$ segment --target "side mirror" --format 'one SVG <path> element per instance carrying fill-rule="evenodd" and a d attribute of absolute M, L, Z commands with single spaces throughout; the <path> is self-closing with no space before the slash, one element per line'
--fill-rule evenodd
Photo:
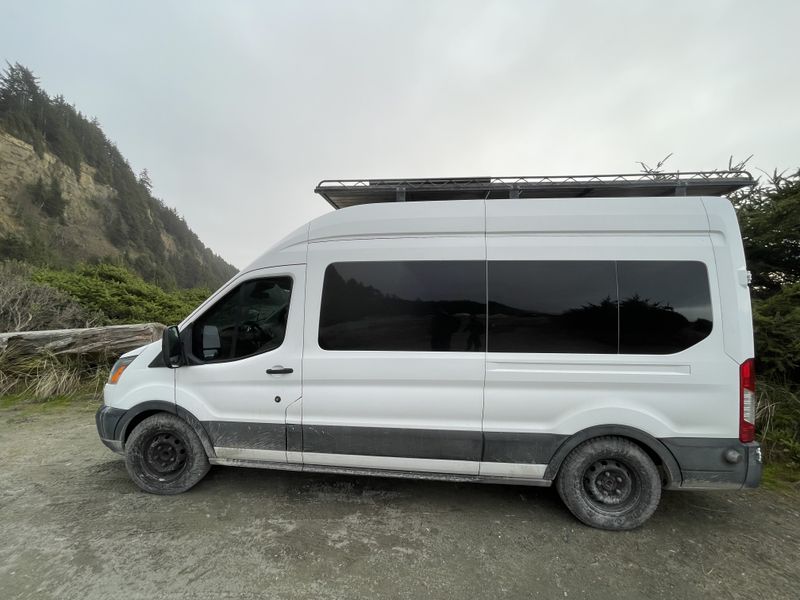
<path fill-rule="evenodd" d="M 177 326 L 170 326 L 165 329 L 162 336 L 162 354 L 164 362 L 169 368 L 176 368 L 183 364 L 183 351 L 179 331 Z"/>

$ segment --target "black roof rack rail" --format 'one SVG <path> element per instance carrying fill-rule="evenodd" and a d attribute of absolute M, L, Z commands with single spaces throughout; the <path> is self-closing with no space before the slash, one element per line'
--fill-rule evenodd
<path fill-rule="evenodd" d="M 435 178 L 425 179 L 322 180 L 314 190 L 337 209 L 362 204 L 376 203 L 444 200 L 530 198 L 673 196 L 721 196 L 756 183 L 748 171 L 700 171 L 688 172 L 547 176 Z"/>

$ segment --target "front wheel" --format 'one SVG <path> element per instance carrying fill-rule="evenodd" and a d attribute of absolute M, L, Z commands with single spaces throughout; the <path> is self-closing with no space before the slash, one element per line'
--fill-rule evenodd
<path fill-rule="evenodd" d="M 174 415 L 166 413 L 159 413 L 145 419 L 137 425 L 126 442 L 125 451 L 126 468 L 132 480 L 143 490 L 150 493 L 165 495 L 177 494 L 186 491 L 195 485 L 206 475 L 210 468 L 208 458 L 198 436 L 186 422 Z"/>
<path fill-rule="evenodd" d="M 657 467 L 646 453 L 638 446 L 629 440 L 618 437 L 602 437 L 589 440 L 578 446 L 568 455 L 559 472 L 556 483 L 559 495 L 575 517 L 590 526 L 610 530 L 629 530 L 642 525 L 654 512 L 659 502 L 661 493 L 661 480 Z"/>

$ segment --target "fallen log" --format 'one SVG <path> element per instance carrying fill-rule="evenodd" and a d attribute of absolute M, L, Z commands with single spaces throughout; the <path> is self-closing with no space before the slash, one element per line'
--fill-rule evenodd
<path fill-rule="evenodd" d="M 115 356 L 160 339 L 165 327 L 158 323 L 144 323 L 146 324 L 122 325 L 76 329 L 0 333 L 0 354 L 8 353 L 13 356 L 29 356 L 37 354 Z"/>

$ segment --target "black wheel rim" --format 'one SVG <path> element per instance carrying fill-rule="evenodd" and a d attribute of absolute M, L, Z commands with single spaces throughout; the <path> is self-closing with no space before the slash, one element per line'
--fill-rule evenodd
<path fill-rule="evenodd" d="M 634 470 L 629 467 L 625 462 L 617 459 L 600 459 L 590 464 L 583 473 L 583 486 L 588 499 L 595 507 L 605 512 L 623 512 L 636 503 L 640 493 L 639 481 Z"/>
<path fill-rule="evenodd" d="M 149 437 L 145 444 L 143 455 L 145 468 L 149 475 L 163 481 L 173 480 L 180 476 L 187 464 L 187 449 L 183 440 L 172 431 L 161 431 Z"/>

